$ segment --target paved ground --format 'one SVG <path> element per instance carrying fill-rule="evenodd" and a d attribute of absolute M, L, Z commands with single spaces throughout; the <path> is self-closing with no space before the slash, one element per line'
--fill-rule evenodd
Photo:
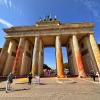
<path fill-rule="evenodd" d="M 20 100 L 18 99 L 23 100 L 100 100 L 100 83 L 96 82 L 92 82 L 94 81 L 91 79 L 83 79 L 73 78 L 63 79 L 57 80 L 57 78 L 41 78 L 41 83 L 40 85 L 36 84 L 34 78 L 33 81 L 32 85 L 28 85 L 27 83 L 27 79 L 18 79 L 14 80 L 14 83 L 12 85 L 12 89 L 9 93 L 5 93 L 5 82 L 0 82 L 0 100 Z"/>

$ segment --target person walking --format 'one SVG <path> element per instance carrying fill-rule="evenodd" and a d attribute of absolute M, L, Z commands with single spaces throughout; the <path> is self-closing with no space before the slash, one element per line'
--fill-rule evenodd
<path fill-rule="evenodd" d="M 8 93 L 8 91 L 9 91 L 11 87 L 10 87 L 13 82 L 14 77 L 15 78 L 13 74 L 11 73 L 10 73 L 7 78 L 6 87 L 6 93 Z"/>
<path fill-rule="evenodd" d="M 95 77 L 96 77 L 94 72 L 92 74 L 93 80 L 95 83 Z"/>
<path fill-rule="evenodd" d="M 32 74 L 31 71 L 28 75 L 28 84 L 30 84 L 31 86 L 32 80 Z"/>

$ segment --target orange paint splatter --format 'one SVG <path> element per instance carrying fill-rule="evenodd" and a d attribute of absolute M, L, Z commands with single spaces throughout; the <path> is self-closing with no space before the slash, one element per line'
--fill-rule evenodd
<path fill-rule="evenodd" d="M 20 54 L 20 48 L 18 48 L 17 51 L 15 61 L 14 60 L 13 72 L 14 73 L 18 70 L 17 66 Z"/>

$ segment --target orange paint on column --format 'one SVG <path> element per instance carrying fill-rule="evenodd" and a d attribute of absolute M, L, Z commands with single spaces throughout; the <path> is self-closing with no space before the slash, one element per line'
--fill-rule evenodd
<path fill-rule="evenodd" d="M 20 48 L 17 49 L 16 58 L 15 59 L 13 68 L 12 73 L 16 73 L 18 70 L 17 66 L 20 54 Z"/>
<path fill-rule="evenodd" d="M 56 57 L 57 61 L 57 69 L 58 77 L 63 78 L 64 76 L 64 68 L 62 56 L 60 48 L 57 48 L 57 53 L 56 51 L 57 55 L 57 59 Z"/>
<path fill-rule="evenodd" d="M 82 77 L 86 77 L 86 75 L 84 69 L 83 63 L 82 60 L 81 53 L 79 51 L 75 54 L 76 58 L 76 61 L 78 69 L 79 74 L 80 78 L 82 75 Z"/>
<path fill-rule="evenodd" d="M 84 67 L 82 61 L 82 59 L 79 47 L 78 42 L 78 40 L 76 36 L 77 35 L 73 35 L 73 43 L 75 56 L 76 64 L 78 69 L 79 77 L 86 77 L 85 70 L 84 72 Z"/>

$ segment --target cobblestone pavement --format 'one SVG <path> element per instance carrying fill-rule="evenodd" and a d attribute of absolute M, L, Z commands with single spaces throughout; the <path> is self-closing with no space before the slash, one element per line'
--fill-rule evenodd
<path fill-rule="evenodd" d="M 93 80 L 89 78 L 87 79 L 70 78 L 62 79 L 58 80 L 57 78 L 41 78 L 41 84 L 36 84 L 36 83 L 34 79 L 32 81 L 32 85 L 28 85 L 27 80 L 28 79 L 15 79 L 12 85 L 11 91 L 8 93 L 5 92 L 5 88 L 6 82 L 4 81 L 5 82 L 0 82 L 0 100 L 100 100 L 100 83 L 96 81 L 97 82 L 93 82 Z"/>

